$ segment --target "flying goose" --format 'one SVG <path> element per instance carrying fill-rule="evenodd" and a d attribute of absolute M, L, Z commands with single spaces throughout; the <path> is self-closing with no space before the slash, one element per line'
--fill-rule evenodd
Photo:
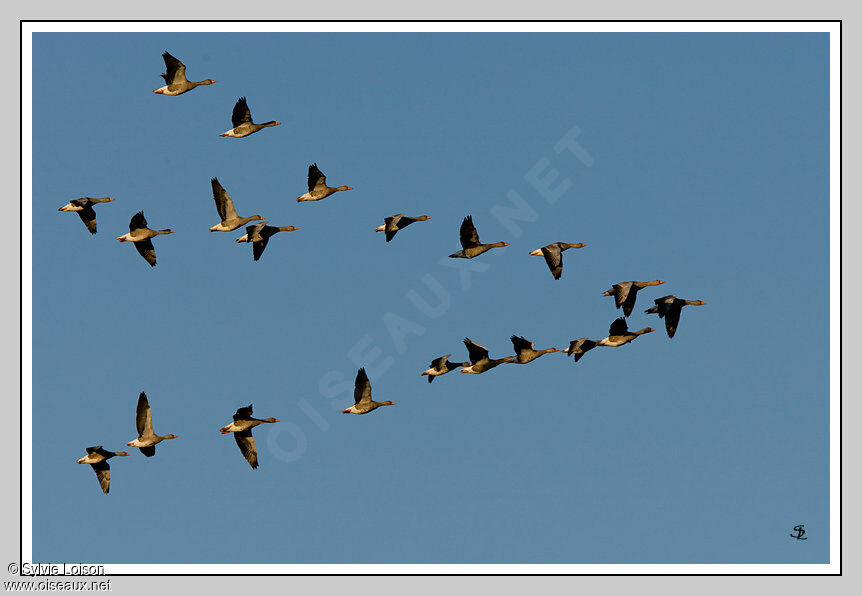
<path fill-rule="evenodd" d="M 102 490 L 105 495 L 109 493 L 111 473 L 110 472 L 110 467 L 107 460 L 115 456 L 129 456 L 128 452 L 111 452 L 103 449 L 101 446 L 86 447 L 87 455 L 75 461 L 79 464 L 90 464 L 95 472 Z"/>
<path fill-rule="evenodd" d="M 309 165 L 307 180 L 308 192 L 298 197 L 296 202 L 313 201 L 318 201 L 327 197 L 339 191 L 343 191 L 352 190 L 353 188 L 349 186 L 329 187 L 326 184 L 326 177 L 318 168 L 316 163 Z"/>
<path fill-rule="evenodd" d="M 598 345 L 598 342 L 589 339 L 585 337 L 576 340 L 572 340 L 568 348 L 562 350 L 562 352 L 570 355 L 574 354 L 574 362 L 577 362 L 584 354 Z"/>
<path fill-rule="evenodd" d="M 432 361 L 429 369 L 421 373 L 421 376 L 428 376 L 428 382 L 432 383 L 435 377 L 445 374 L 460 367 L 466 367 L 470 366 L 470 362 L 456 363 L 451 363 L 447 361 L 451 354 L 447 354 Z"/>
<path fill-rule="evenodd" d="M 240 97 L 233 108 L 232 117 L 233 128 L 219 135 L 222 137 L 233 137 L 238 138 L 245 137 L 258 131 L 266 127 L 281 125 L 276 121 L 270 121 L 259 124 L 254 123 L 245 97 Z"/>
<path fill-rule="evenodd" d="M 293 226 L 278 227 L 266 225 L 264 222 L 246 227 L 246 234 L 235 241 L 240 242 L 251 242 L 253 245 L 253 252 L 254 260 L 258 261 L 267 245 L 270 237 L 280 232 L 285 232 L 294 231 L 300 228 Z"/>
<path fill-rule="evenodd" d="M 654 329 L 649 327 L 636 331 L 629 331 L 624 317 L 619 317 L 610 325 L 609 332 L 609 336 L 597 342 L 595 345 L 613 347 L 619 347 L 632 341 L 641 335 L 654 331 Z"/>
<path fill-rule="evenodd" d="M 528 363 L 547 353 L 551 353 L 559 351 L 557 348 L 550 348 L 542 350 L 535 350 L 533 343 L 523 337 L 512 335 L 510 339 L 517 355 L 514 360 L 515 363 L 524 364 Z"/>
<path fill-rule="evenodd" d="M 490 359 L 487 348 L 467 338 L 463 340 L 468 350 L 471 366 L 461 369 L 461 373 L 481 374 L 503 363 L 510 363 L 516 359 L 510 356 L 500 359 Z"/>
<path fill-rule="evenodd" d="M 248 405 L 250 406 L 239 408 L 234 415 L 232 423 L 220 429 L 221 434 L 233 432 L 235 440 L 242 454 L 254 470 L 258 467 L 258 456 L 254 439 L 252 435 L 252 428 L 263 423 L 274 423 L 279 421 L 275 418 L 257 419 L 252 417 L 252 404 Z"/>
<path fill-rule="evenodd" d="M 100 198 L 82 197 L 71 201 L 66 205 L 60 208 L 59 211 L 73 212 L 77 212 L 79 216 L 91 234 L 97 234 L 97 226 L 96 215 L 93 206 L 98 203 L 102 203 L 114 201 L 114 199 L 109 197 Z"/>
<path fill-rule="evenodd" d="M 136 410 L 136 426 L 138 438 L 125 444 L 127 446 L 134 447 L 138 447 L 143 455 L 147 457 L 151 457 L 155 455 L 155 445 L 164 440 L 178 438 L 178 436 L 171 434 L 161 436 L 154 434 L 151 409 L 145 392 L 140 392 Z"/>
<path fill-rule="evenodd" d="M 351 413 L 359 415 L 368 413 L 381 406 L 396 405 L 391 401 L 377 402 L 372 400 L 371 395 L 371 386 L 364 367 L 359 369 L 355 381 L 354 397 L 355 405 L 341 411 L 345 414 Z"/>
<path fill-rule="evenodd" d="M 387 242 L 391 241 L 398 231 L 406 227 L 415 222 L 422 221 L 426 221 L 432 217 L 425 215 L 414 217 L 405 217 L 403 213 L 401 213 L 385 218 L 385 224 L 380 226 L 375 229 L 375 232 L 385 231 L 386 241 Z"/>
<path fill-rule="evenodd" d="M 544 256 L 546 262 L 555 280 L 560 280 L 563 265 L 562 260 L 562 252 L 570 248 L 581 248 L 587 245 L 583 243 L 569 244 L 571 243 L 556 242 L 530 252 L 529 255 Z"/>
<path fill-rule="evenodd" d="M 626 281 L 615 284 L 608 290 L 604 292 L 603 296 L 614 296 L 617 310 L 622 306 L 625 317 L 630 316 L 633 310 L 636 299 L 637 292 L 645 287 L 659 285 L 666 282 L 662 280 L 654 280 L 645 282 L 633 281 Z"/>
<path fill-rule="evenodd" d="M 463 219 L 460 229 L 460 241 L 463 248 L 459 251 L 450 255 L 449 258 L 473 258 L 493 248 L 508 246 L 508 242 L 499 242 L 491 244 L 481 244 L 479 238 L 477 231 L 473 223 L 471 214 Z"/>
<path fill-rule="evenodd" d="M 674 295 L 670 295 L 654 300 L 656 305 L 644 311 L 645 313 L 652 314 L 658 314 L 660 318 L 664 317 L 667 334 L 669 338 L 673 338 L 680 319 L 681 309 L 687 305 L 702 305 L 707 304 L 701 300 L 687 300 L 679 299 Z"/>
<path fill-rule="evenodd" d="M 121 242 L 129 241 L 134 243 L 137 250 L 144 259 L 153 267 L 156 265 L 156 254 L 151 239 L 155 236 L 162 234 L 170 234 L 174 231 L 170 229 L 158 230 L 152 230 L 147 227 L 147 223 L 142 210 L 131 218 L 129 226 L 130 232 L 117 238 Z"/>
<path fill-rule="evenodd" d="M 212 178 L 211 181 L 213 196 L 218 213 L 221 219 L 220 223 L 209 228 L 210 232 L 223 231 L 232 231 L 254 220 L 264 220 L 265 218 L 259 215 L 255 215 L 248 217 L 239 217 L 236 211 L 232 200 L 226 191 L 219 182 L 217 178 Z"/>
<path fill-rule="evenodd" d="M 211 79 L 195 82 L 188 81 L 185 75 L 186 66 L 179 60 L 167 52 L 162 53 L 165 64 L 166 72 L 160 75 L 165 81 L 166 85 L 160 88 L 154 90 L 154 93 L 174 96 L 179 95 L 191 90 L 200 85 L 209 85 L 217 82 Z"/>

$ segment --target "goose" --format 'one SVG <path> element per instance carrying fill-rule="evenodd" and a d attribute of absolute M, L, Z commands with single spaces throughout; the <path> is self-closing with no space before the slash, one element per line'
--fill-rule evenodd
<path fill-rule="evenodd" d="M 432 217 L 425 215 L 414 217 L 405 217 L 403 213 L 401 213 L 385 218 L 385 224 L 380 226 L 375 229 L 375 232 L 385 231 L 386 242 L 390 242 L 394 237 L 398 231 L 406 227 L 415 222 L 428 220 Z"/>
<path fill-rule="evenodd" d="M 645 287 L 658 285 L 666 283 L 662 280 L 654 280 L 645 282 L 633 281 L 626 281 L 615 284 L 608 290 L 604 292 L 603 296 L 614 296 L 617 310 L 622 306 L 625 317 L 630 316 L 633 310 L 636 299 L 637 292 Z"/>
<path fill-rule="evenodd" d="M 460 228 L 460 241 L 463 248 L 459 251 L 450 255 L 449 258 L 473 258 L 493 248 L 508 246 L 508 242 L 499 242 L 491 244 L 481 244 L 479 238 L 477 231 L 473 223 L 471 214 L 464 218 Z"/>
<path fill-rule="evenodd" d="M 652 332 L 655 330 L 649 327 L 636 331 L 629 331 L 624 317 L 619 317 L 610 325 L 609 332 L 609 336 L 597 342 L 595 345 L 613 347 L 619 347 L 632 341 L 643 334 Z"/>
<path fill-rule="evenodd" d="M 680 319 L 681 309 L 687 305 L 705 305 L 706 302 L 699 300 L 687 300 L 679 299 L 674 295 L 669 295 L 654 300 L 656 305 L 643 312 L 650 314 L 658 314 L 660 318 L 664 318 L 667 333 L 669 338 L 673 338 Z"/>
<path fill-rule="evenodd" d="M 258 457 L 254 439 L 252 435 L 252 428 L 263 423 L 277 423 L 279 420 L 275 418 L 257 419 L 252 417 L 253 409 L 251 403 L 250 406 L 239 408 L 234 415 L 232 423 L 220 429 L 221 434 L 233 432 L 235 440 L 242 454 L 254 470 L 258 468 Z"/>
<path fill-rule="evenodd" d="M 432 383 L 435 377 L 445 374 L 460 367 L 466 367 L 470 366 L 470 362 L 454 363 L 448 362 L 448 358 L 451 357 L 451 354 L 447 354 L 432 361 L 429 369 L 421 373 L 421 376 L 428 376 L 428 382 Z"/>
<path fill-rule="evenodd" d="M 503 363 L 510 363 L 516 359 L 510 356 L 500 359 L 490 359 L 487 348 L 465 337 L 464 342 L 468 350 L 471 366 L 461 369 L 461 373 L 481 374 Z"/>
<path fill-rule="evenodd" d="M 235 241 L 240 242 L 251 242 L 253 245 L 253 252 L 254 260 L 258 261 L 267 245 L 270 237 L 280 232 L 288 232 L 300 229 L 295 226 L 287 226 L 281 227 L 269 226 L 264 223 L 260 223 L 246 227 L 246 234 Z"/>
<path fill-rule="evenodd" d="M 238 138 L 245 137 L 258 131 L 266 127 L 281 125 L 276 121 L 270 121 L 259 124 L 253 122 L 245 97 L 240 97 L 233 108 L 232 117 L 233 128 L 219 135 L 222 137 L 231 137 Z"/>
<path fill-rule="evenodd" d="M 101 446 L 86 447 L 87 455 L 75 461 L 79 464 L 90 464 L 95 472 L 102 490 L 104 494 L 108 494 L 110 486 L 110 467 L 107 460 L 115 456 L 129 456 L 128 452 L 111 452 L 103 449 Z"/>
<path fill-rule="evenodd" d="M 134 447 L 138 447 L 143 455 L 147 457 L 151 457 L 155 455 L 155 445 L 159 443 L 163 440 L 178 438 L 178 436 L 171 434 L 161 436 L 154 434 L 151 409 L 145 392 L 140 392 L 136 410 L 136 426 L 138 438 L 125 444 L 127 446 Z"/>
<path fill-rule="evenodd" d="M 165 64 L 166 72 L 160 75 L 165 81 L 166 85 L 160 88 L 154 90 L 154 93 L 173 96 L 182 94 L 193 89 L 198 86 L 203 85 L 209 85 L 217 82 L 212 79 L 208 79 L 196 82 L 188 81 L 185 75 L 186 66 L 179 60 L 167 52 L 162 53 Z"/>
<path fill-rule="evenodd" d="M 210 232 L 223 231 L 232 231 L 254 220 L 264 220 L 265 218 L 259 215 L 255 215 L 248 217 L 239 217 L 236 211 L 232 200 L 219 182 L 217 178 L 213 177 L 211 181 L 213 196 L 218 213 L 221 219 L 220 223 L 209 228 Z"/>
<path fill-rule="evenodd" d="M 359 369 L 355 381 L 354 398 L 355 402 L 354 405 L 346 409 L 342 410 L 343 415 L 351 413 L 359 415 L 365 414 L 372 411 L 381 406 L 396 405 L 391 401 L 377 402 L 372 400 L 371 395 L 371 386 L 364 367 Z"/>
<path fill-rule="evenodd" d="M 96 215 L 93 206 L 99 203 L 111 202 L 115 199 L 108 197 L 100 198 L 82 197 L 71 201 L 66 205 L 60 208 L 59 211 L 73 212 L 77 212 L 79 216 L 91 234 L 97 234 L 97 226 Z"/>
<path fill-rule="evenodd" d="M 560 280 L 563 265 L 562 260 L 562 252 L 571 248 L 581 248 L 587 245 L 583 243 L 570 244 L 570 243 L 556 242 L 530 252 L 529 255 L 544 256 L 546 262 L 555 280 Z"/>
<path fill-rule="evenodd" d="M 547 353 L 559 352 L 558 348 L 550 348 L 542 350 L 535 350 L 533 343 L 523 337 L 512 335 L 510 339 L 517 355 L 514 360 L 515 363 L 524 364 L 528 363 Z"/>
<path fill-rule="evenodd" d="M 131 218 L 129 226 L 130 232 L 117 238 L 121 242 L 133 242 L 137 250 L 144 259 L 154 268 L 156 264 L 156 254 L 151 239 L 155 236 L 162 234 L 169 234 L 174 233 L 172 229 L 156 230 L 152 230 L 147 227 L 147 223 L 142 210 Z"/>
<path fill-rule="evenodd" d="M 572 340 L 568 348 L 562 350 L 562 352 L 570 355 L 574 354 L 574 362 L 577 362 L 584 354 L 598 345 L 598 342 L 589 339 L 585 337 L 576 340 Z"/>
<path fill-rule="evenodd" d="M 346 185 L 335 187 L 328 187 L 326 184 L 326 177 L 318 167 L 316 163 L 309 165 L 307 180 L 308 192 L 300 196 L 296 200 L 297 202 L 312 201 L 319 201 L 339 191 L 344 191 L 351 190 L 354 188 Z"/>

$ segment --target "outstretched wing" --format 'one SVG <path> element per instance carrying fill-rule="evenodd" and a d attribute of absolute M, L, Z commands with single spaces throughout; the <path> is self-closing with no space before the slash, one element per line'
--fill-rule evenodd
<path fill-rule="evenodd" d="M 308 191 L 312 192 L 317 188 L 322 189 L 326 187 L 326 177 L 317 166 L 317 164 L 315 163 L 309 166 L 308 171 L 307 184 L 308 182 Z"/>
<path fill-rule="evenodd" d="M 165 63 L 166 73 L 162 75 L 168 85 L 187 82 L 185 74 L 186 66 L 179 60 L 167 52 L 162 54 Z"/>
<path fill-rule="evenodd" d="M 464 218 L 460 228 L 460 240 L 461 244 L 464 249 L 474 247 L 480 244 L 478 233 L 473 223 L 471 214 Z"/>
<path fill-rule="evenodd" d="M 609 336 L 618 336 L 627 334 L 628 330 L 626 321 L 624 317 L 619 317 L 612 322 L 609 329 Z"/>
<path fill-rule="evenodd" d="M 129 226 L 130 232 L 133 232 L 139 229 L 144 229 L 148 227 L 147 221 L 144 216 L 143 211 L 140 211 L 131 218 Z"/>
<path fill-rule="evenodd" d="M 518 354 L 524 350 L 530 350 L 534 349 L 534 344 L 523 337 L 519 336 L 512 335 L 510 339 L 513 344 L 515 352 Z"/>
<path fill-rule="evenodd" d="M 154 435 L 151 412 L 147 396 L 145 392 L 140 392 L 136 410 L 136 427 L 139 437 L 150 437 Z"/>
<path fill-rule="evenodd" d="M 269 236 L 260 235 L 260 239 L 253 242 L 253 256 L 255 261 L 258 261 L 262 255 L 267 245 L 269 240 Z"/>
<path fill-rule="evenodd" d="M 156 450 L 156 446 L 154 444 L 153 446 L 145 447 L 140 447 L 139 449 L 143 455 L 147 457 L 151 457 L 155 455 Z"/>
<path fill-rule="evenodd" d="M 153 244 L 152 245 L 151 239 L 146 239 L 134 243 L 135 247 L 141 256 L 153 267 L 156 265 L 156 256 Z"/>
<path fill-rule="evenodd" d="M 355 382 L 354 396 L 355 404 L 365 401 L 367 402 L 371 401 L 371 386 L 364 367 L 358 370 Z"/>
<path fill-rule="evenodd" d="M 667 333 L 669 338 L 673 338 L 679 322 L 682 308 L 669 308 L 665 314 L 665 324 Z"/>
<path fill-rule="evenodd" d="M 430 367 L 438 370 L 442 369 L 444 365 L 448 360 L 451 354 L 447 354 L 436 359 L 431 362 Z"/>
<path fill-rule="evenodd" d="M 555 280 L 556 279 L 560 279 L 562 272 L 562 253 L 559 247 L 555 245 L 550 245 L 540 249 L 550 270 Z"/>
<path fill-rule="evenodd" d="M 234 438 L 242 454 L 254 470 L 258 468 L 258 457 L 255 442 L 250 429 L 245 431 L 234 432 Z"/>
<path fill-rule="evenodd" d="M 232 117 L 232 123 L 235 128 L 243 123 L 252 123 L 252 118 L 245 97 L 240 97 L 233 108 Z"/>
<path fill-rule="evenodd" d="M 468 350 L 469 356 L 472 363 L 475 363 L 483 359 L 488 358 L 488 350 L 483 346 L 467 338 L 463 340 Z"/>
<path fill-rule="evenodd" d="M 97 228 L 96 215 L 94 209 L 90 206 L 86 206 L 81 210 L 77 212 L 79 216 L 91 234 L 96 234 Z"/>
<path fill-rule="evenodd" d="M 249 406 L 240 408 L 237 410 L 233 417 L 234 422 L 241 420 L 247 420 L 251 418 L 253 413 L 253 408 L 251 404 Z"/>
<path fill-rule="evenodd" d="M 109 464 L 105 461 L 102 461 L 91 465 L 96 475 L 102 490 L 105 494 L 109 494 L 110 482 L 111 477 Z"/>
<path fill-rule="evenodd" d="M 220 183 L 217 178 L 212 178 L 211 181 L 213 196 L 218 213 L 222 221 L 230 219 L 236 218 L 237 216 L 233 202 L 226 191 Z"/>
<path fill-rule="evenodd" d="M 399 223 L 402 219 L 404 214 L 402 213 L 385 218 L 385 231 L 386 241 L 389 242 L 395 236 L 399 229 Z"/>

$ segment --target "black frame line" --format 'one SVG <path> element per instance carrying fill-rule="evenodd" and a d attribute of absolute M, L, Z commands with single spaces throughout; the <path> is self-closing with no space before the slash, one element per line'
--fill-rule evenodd
<path fill-rule="evenodd" d="M 839 122 L 839 154 L 838 158 L 839 188 L 843 190 L 843 19 L 605 19 L 430 19 L 426 20 L 404 19 L 334 19 L 330 20 L 310 19 L 181 19 L 171 20 L 145 19 L 20 19 L 19 24 L 19 113 L 23 113 L 23 23 L 305 23 L 664 23 L 838 23 L 839 27 Z M 612 576 L 653 577 L 681 576 L 686 577 L 721 577 L 778 576 L 809 577 L 814 576 L 843 577 L 844 536 L 843 531 L 843 445 L 839 444 L 839 502 L 838 527 L 840 550 L 837 573 L 509 573 L 229 573 L 154 573 L 150 574 L 112 573 L 106 577 L 335 577 L 375 577 L 388 576 L 411 577 L 451 577 L 478 576 L 517 577 L 527 576 L 546 577 Z M 19 286 L 19 561 L 23 561 L 23 462 L 20 456 L 23 449 L 23 282 Z M 843 425 L 843 276 L 843 248 L 839 242 L 839 348 L 838 352 L 839 380 L 839 432 Z M 19 220 L 19 281 L 23 279 L 23 222 Z M 19 118 L 19 163 L 23 165 L 23 118 Z M 19 170 L 19 205 L 23 208 L 23 166 Z M 830 361 L 834 355 L 829 352 L 830 321 L 834 313 L 829 312 L 827 319 L 827 352 Z M 839 193 L 839 236 L 843 222 L 843 196 Z M 829 255 L 827 260 L 827 297 L 829 294 Z M 827 509 L 831 521 L 832 512 L 827 498 Z M 827 364 L 827 388 L 829 385 L 829 373 Z M 829 71 L 829 81 L 836 74 Z M 836 157 L 829 153 L 829 163 Z M 73 577 L 65 574 L 53 577 Z M 830 246 L 827 239 L 827 256 Z M 19 567 L 19 577 L 23 577 Z"/>

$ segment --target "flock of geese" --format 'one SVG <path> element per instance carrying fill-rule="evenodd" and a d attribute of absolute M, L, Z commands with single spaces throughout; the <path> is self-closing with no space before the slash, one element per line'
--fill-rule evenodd
<path fill-rule="evenodd" d="M 575 362 L 597 346 L 620 347 L 655 329 L 648 327 L 635 331 L 629 331 L 626 320 L 633 312 L 638 291 L 648 287 L 664 284 L 663 280 L 625 281 L 614 284 L 603 296 L 614 296 L 615 305 L 624 314 L 611 323 L 607 337 L 596 341 L 585 337 L 574 340 L 564 349 L 551 348 L 536 350 L 532 341 L 521 336 L 511 335 L 515 355 L 492 359 L 486 347 L 468 338 L 463 339 L 470 362 L 449 363 L 450 353 L 435 359 L 423 373 L 431 384 L 435 378 L 460 368 L 462 373 L 482 374 L 502 364 L 527 364 L 548 353 L 561 352 L 574 357 Z M 253 244 L 253 260 L 259 260 L 270 238 L 277 233 L 298 230 L 296 226 L 269 226 L 261 215 L 239 216 L 232 200 L 217 178 L 211 178 L 213 197 L 220 222 L 208 229 L 213 232 L 231 232 L 245 225 L 246 234 L 235 240 Z M 219 430 L 223 434 L 232 433 L 241 453 L 253 469 L 258 468 L 258 455 L 251 429 L 261 424 L 279 422 L 276 418 L 256 419 L 251 405 L 237 409 L 232 422 Z M 151 410 L 146 393 L 142 392 L 138 399 L 135 418 L 138 437 L 125 445 L 139 448 L 144 457 L 154 457 L 156 445 L 164 440 L 178 438 L 173 434 L 157 435 L 154 430 Z M 132 242 L 139 253 L 153 268 L 156 264 L 156 255 L 152 240 L 155 236 L 174 233 L 171 229 L 151 230 L 141 210 L 130 219 L 128 233 L 116 238 L 121 242 Z M 166 69 L 164 86 L 153 91 L 158 94 L 176 96 L 200 86 L 213 84 L 216 80 L 189 81 L 185 74 L 186 66 L 166 51 L 163 55 Z M 460 225 L 461 249 L 448 257 L 471 259 L 495 248 L 508 246 L 508 242 L 482 243 L 472 218 L 469 214 Z M 664 318 L 668 338 L 674 337 L 683 306 L 706 304 L 701 300 L 683 300 L 672 294 L 654 300 L 655 305 L 644 312 Z M 264 128 L 280 125 L 275 121 L 254 123 L 245 97 L 240 97 L 232 111 L 232 128 L 218 136 L 238 138 L 246 137 Z M 111 452 L 97 445 L 86 449 L 87 455 L 77 460 L 78 464 L 90 464 L 95 472 L 103 492 L 107 495 L 110 485 L 110 457 L 130 455 L 127 451 Z M 375 402 L 371 396 L 371 385 L 364 368 L 360 368 L 354 382 L 354 404 L 341 413 L 366 414 L 382 406 L 395 405 L 392 401 Z M 319 201 L 337 192 L 352 190 L 350 186 L 328 187 L 324 175 L 315 162 L 308 167 L 307 192 L 297 198 L 297 202 Z M 567 250 L 586 247 L 583 243 L 555 242 L 529 252 L 535 256 L 543 256 L 554 279 L 560 280 L 563 268 L 562 253 Z M 98 233 L 94 205 L 114 201 L 109 197 L 97 198 L 83 197 L 71 201 L 58 210 L 77 213 L 90 233 Z M 430 216 L 407 217 L 403 213 L 389 216 L 374 232 L 385 232 L 386 242 L 390 242 L 399 231 L 414 223 L 429 220 Z M 246 226 L 253 221 L 261 222 Z"/>

